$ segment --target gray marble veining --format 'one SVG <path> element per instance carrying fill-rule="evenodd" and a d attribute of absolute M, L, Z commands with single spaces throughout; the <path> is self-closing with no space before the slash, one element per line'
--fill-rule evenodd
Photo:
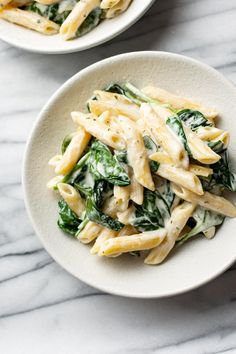
<path fill-rule="evenodd" d="M 55 90 L 67 79 L 86 66 L 106 57 L 120 53 L 139 50 L 164 50 L 184 54 L 201 60 L 211 65 L 220 71 L 230 80 L 236 84 L 236 0 L 157 0 L 145 16 L 129 30 L 113 40 L 99 47 L 79 53 L 57 56 L 51 56 L 27 53 L 0 42 L 0 49 L 0 194 L 0 354 L 56 354 L 94 353 L 98 354 L 149 353 L 171 354 L 236 353 L 236 270 L 235 266 L 207 285 L 183 295 L 167 299 L 146 301 L 121 298 L 102 293 L 84 284 L 71 276 L 55 263 L 42 247 L 31 226 L 25 211 L 21 185 L 21 165 L 26 139 L 40 109 Z"/>

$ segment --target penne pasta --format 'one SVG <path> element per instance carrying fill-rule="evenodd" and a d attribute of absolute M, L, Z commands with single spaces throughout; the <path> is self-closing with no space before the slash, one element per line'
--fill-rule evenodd
<path fill-rule="evenodd" d="M 140 111 L 147 127 L 151 130 L 152 133 L 155 138 L 156 143 L 162 147 L 165 152 L 169 155 L 176 165 L 184 165 L 188 164 L 188 158 L 185 151 L 183 146 L 173 132 L 166 126 L 165 121 L 167 113 L 164 109 L 163 113 L 164 117 L 159 115 L 160 112 L 157 113 L 153 105 L 147 104 L 146 103 L 141 105 Z"/>
<path fill-rule="evenodd" d="M 50 5 L 55 4 L 60 2 L 62 0 L 34 0 L 40 4 L 46 5 Z"/>
<path fill-rule="evenodd" d="M 144 262 L 147 264 L 160 264 L 168 255 L 173 248 L 176 240 L 185 226 L 189 218 L 192 214 L 195 208 L 195 204 L 185 202 L 182 203 L 173 210 L 171 217 L 167 223 L 166 228 L 167 233 L 166 237 L 162 243 L 158 246 L 150 251 Z"/>
<path fill-rule="evenodd" d="M 120 186 L 114 186 L 114 196 L 117 207 L 117 210 L 120 212 L 125 211 L 128 207 L 129 202 L 130 198 L 130 194 L 131 190 L 130 191 L 130 186 L 124 186 L 126 187 Z"/>
<path fill-rule="evenodd" d="M 81 127 L 77 129 L 77 133 L 73 137 L 61 159 L 57 165 L 56 166 L 55 170 L 56 174 L 63 174 L 65 175 L 69 173 L 73 168 L 81 156 L 88 144 L 92 136 Z"/>
<path fill-rule="evenodd" d="M 88 16 L 91 12 L 93 10 L 100 5 L 100 1 L 98 0 L 80 0 L 75 6 L 60 28 L 60 33 L 66 41 L 67 40 L 68 40 L 75 37 L 78 29 Z"/>
<path fill-rule="evenodd" d="M 196 132 L 196 135 L 202 140 L 210 142 L 211 141 L 222 141 L 223 145 L 224 143 L 224 148 L 227 148 L 229 144 L 230 137 L 229 136 L 229 132 L 219 129 L 215 127 L 199 127 Z"/>
<path fill-rule="evenodd" d="M 63 181 L 64 177 L 63 175 L 59 175 L 57 176 L 56 176 L 49 180 L 47 184 L 47 188 L 50 190 L 53 190 L 57 188 L 58 183 L 61 183 Z"/>
<path fill-rule="evenodd" d="M 85 203 L 84 201 L 77 190 L 75 188 L 68 184 L 64 183 L 58 183 L 57 185 L 59 193 L 66 202 L 72 211 L 74 211 L 80 218 L 85 210 Z"/>
<path fill-rule="evenodd" d="M 174 164 L 173 160 L 172 160 L 166 152 L 162 151 L 157 151 L 159 152 L 156 152 L 150 155 L 149 156 L 150 159 L 159 163 L 166 164 Z"/>
<path fill-rule="evenodd" d="M 136 180 L 143 186 L 151 190 L 155 190 L 154 182 L 153 182 L 149 165 L 148 158 L 144 144 L 142 136 L 139 131 L 133 123 L 127 118 L 123 116 L 119 116 L 119 122 L 123 130 L 123 133 L 126 140 L 128 159 L 130 166 L 133 168 L 133 172 Z"/>
<path fill-rule="evenodd" d="M 49 35 L 55 34 L 59 31 L 59 26 L 55 23 L 35 13 L 23 10 L 16 8 L 7 8 L 0 11 L 0 18 L 4 19 L 8 21 L 28 28 L 44 34 Z"/>
<path fill-rule="evenodd" d="M 121 1 L 119 0 L 102 0 L 101 3 L 100 7 L 103 9 L 108 9 L 113 7 L 119 3 Z"/>
<path fill-rule="evenodd" d="M 48 165 L 53 167 L 56 168 L 59 163 L 60 163 L 62 159 L 62 155 L 57 155 L 53 156 L 48 162 Z"/>
<path fill-rule="evenodd" d="M 206 209 L 211 210 L 219 214 L 221 214 L 230 217 L 236 217 L 236 208 L 231 202 L 220 196 L 218 196 L 208 192 L 204 192 L 204 194 L 200 196 L 182 187 L 181 187 L 174 184 L 172 186 L 174 193 L 182 199 L 192 203 L 197 204 L 201 206 Z"/>
<path fill-rule="evenodd" d="M 151 231 L 133 235 L 118 237 L 110 239 L 104 242 L 100 248 L 98 255 L 101 256 L 113 256 L 122 253 L 132 252 L 141 250 L 145 250 L 153 248 L 159 245 L 164 239 L 166 235 L 166 229 L 158 229 L 160 230 Z"/>
<path fill-rule="evenodd" d="M 195 132 L 194 132 L 189 128 L 190 127 L 184 126 L 185 135 L 186 135 L 188 143 L 188 145 L 192 154 L 193 158 L 197 160 L 203 164 L 213 164 L 220 160 L 220 156 L 213 151 L 208 145 L 199 138 L 198 137 Z"/>
<path fill-rule="evenodd" d="M 66 135 L 61 146 L 62 153 L 52 157 L 48 164 L 54 168 L 57 175 L 48 182 L 47 187 L 52 190 L 58 190 L 64 201 L 60 200 L 58 204 L 59 210 L 58 226 L 66 233 L 75 237 L 85 244 L 95 241 L 90 252 L 95 255 L 110 257 L 117 257 L 124 253 L 144 251 L 148 251 L 144 264 L 161 264 L 177 243 L 179 247 L 194 236 L 202 233 L 209 239 L 215 236 L 216 226 L 224 222 L 224 216 L 236 217 L 236 207 L 219 194 L 225 190 L 236 191 L 236 176 L 231 169 L 229 157 L 226 150 L 229 142 L 229 133 L 210 124 L 200 112 L 194 110 L 202 108 L 208 113 L 208 120 L 213 119 L 215 113 L 211 110 L 158 89 L 158 97 L 150 98 L 130 83 L 122 85 L 113 82 L 106 90 L 95 90 L 93 98 L 89 99 L 87 106 L 89 113 L 71 112 L 72 120 L 77 126 L 77 132 Z M 176 113 L 178 107 L 188 104 L 191 109 Z M 110 10 L 108 1 L 100 1 L 106 11 Z M 112 1 L 114 8 L 125 1 Z"/>
<path fill-rule="evenodd" d="M 139 107 L 136 105 L 126 100 L 126 102 L 117 100 L 115 99 L 113 99 L 108 100 L 89 100 L 88 103 L 90 110 L 94 115 L 98 116 L 104 112 L 105 111 L 109 111 L 112 115 L 116 116 L 120 114 L 128 117 L 134 121 L 137 121 L 140 117 Z"/>
<path fill-rule="evenodd" d="M 126 10 L 130 4 L 132 0 L 121 0 L 115 5 L 114 5 L 108 9 L 107 8 L 106 14 L 106 18 L 110 19 L 115 17 L 122 13 L 122 12 L 126 11 Z"/>
<path fill-rule="evenodd" d="M 198 165 L 194 164 L 190 164 L 189 167 L 189 171 L 193 173 L 198 176 L 208 177 L 209 176 L 212 174 L 213 174 L 213 169 Z"/>
<path fill-rule="evenodd" d="M 80 126 L 81 126 L 89 133 L 109 146 L 113 147 L 115 149 L 120 150 L 125 149 L 125 143 L 123 138 L 118 134 L 110 130 L 109 126 L 108 126 L 92 115 L 91 114 L 87 114 L 87 115 L 80 112 L 72 112 L 71 115 L 74 122 Z"/>
<path fill-rule="evenodd" d="M 142 205 L 144 198 L 144 188 L 136 179 L 132 171 L 131 175 L 130 194 L 130 200 L 131 200 L 135 203 L 139 205 Z"/>
<path fill-rule="evenodd" d="M 134 207 L 132 206 L 131 205 L 128 209 L 122 212 L 117 212 L 117 216 L 119 221 L 125 225 L 128 225 L 132 223 L 132 220 L 134 216 Z"/>
<path fill-rule="evenodd" d="M 160 176 L 170 181 L 182 186 L 195 193 L 199 195 L 203 195 L 203 191 L 201 183 L 198 177 L 193 173 L 189 171 L 176 167 L 172 165 L 165 164 L 161 164 L 158 169 L 156 173 Z"/>
<path fill-rule="evenodd" d="M 188 109 L 198 110 L 204 114 L 207 118 L 211 119 L 215 118 L 218 114 L 216 110 L 211 108 L 208 108 L 200 104 L 173 94 L 163 89 L 156 87 L 150 86 L 145 87 L 141 90 L 148 96 L 161 102 L 162 103 L 166 103 L 171 105 L 175 110 Z"/>
<path fill-rule="evenodd" d="M 98 237 L 95 242 L 94 245 L 91 250 L 91 254 L 95 254 L 98 253 L 102 245 L 106 241 L 111 238 L 125 236 L 135 234 L 133 233 L 137 232 L 133 226 L 129 225 L 127 225 L 122 228 L 120 232 L 115 232 L 112 230 L 104 229 Z M 121 254 L 117 254 L 114 256 L 118 256 Z"/>
<path fill-rule="evenodd" d="M 78 240 L 85 244 L 87 244 L 91 242 L 97 238 L 100 234 L 104 228 L 100 225 L 95 223 L 96 222 L 89 221 L 84 228 L 79 234 L 77 238 L 78 238 Z"/>
<path fill-rule="evenodd" d="M 117 236 L 118 234 L 118 232 L 104 228 L 99 235 L 96 240 L 93 246 L 90 251 L 91 254 L 97 254 L 99 252 L 100 248 L 104 242 L 111 238 L 113 238 Z"/>

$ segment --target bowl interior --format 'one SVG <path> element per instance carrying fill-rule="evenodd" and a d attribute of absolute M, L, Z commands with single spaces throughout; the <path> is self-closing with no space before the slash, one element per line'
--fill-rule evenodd
<path fill-rule="evenodd" d="M 56 223 L 58 215 L 57 204 L 57 196 L 46 189 L 46 183 L 54 175 L 47 164 L 50 157 L 59 152 L 61 142 L 66 133 L 75 130 L 69 114 L 72 110 L 84 109 L 84 103 L 91 95 L 94 89 L 99 89 L 112 82 L 124 82 L 129 81 L 141 88 L 148 84 L 154 84 L 178 94 L 196 99 L 206 105 L 215 107 L 220 113 L 219 126 L 230 131 L 231 137 L 231 145 L 230 149 L 232 162 L 236 171 L 236 147 L 233 143 L 236 139 L 236 92 L 235 88 L 218 73 L 214 70 L 205 65 L 188 58 L 173 54 L 157 52 L 136 52 L 107 59 L 91 66 L 71 78 L 52 98 L 43 110 L 34 128 L 29 141 L 25 157 L 24 172 L 24 185 L 27 208 L 36 231 L 48 251 L 56 261 L 71 273 L 83 281 L 93 286 L 111 293 L 128 296 L 139 297 L 160 297 L 180 293 L 198 286 L 215 277 L 228 267 L 235 259 L 236 239 L 233 231 L 236 226 L 236 219 L 227 219 L 217 233 L 215 239 L 209 240 L 203 237 L 199 237 L 180 248 L 171 255 L 166 262 L 159 266 L 145 266 L 140 258 L 125 256 L 113 259 L 108 259 L 90 255 L 90 248 L 63 234 L 57 227 Z"/>
<path fill-rule="evenodd" d="M 80 38 L 68 41 L 64 41 L 59 35 L 47 36 L 0 19 L 0 38 L 5 41 L 15 46 L 29 51 L 45 53 L 69 53 L 84 50 L 93 47 L 111 39 L 120 33 L 125 30 L 141 17 L 148 9 L 155 0 L 135 0 L 125 12 L 113 19 L 109 20 L 103 21 L 93 30 Z"/>

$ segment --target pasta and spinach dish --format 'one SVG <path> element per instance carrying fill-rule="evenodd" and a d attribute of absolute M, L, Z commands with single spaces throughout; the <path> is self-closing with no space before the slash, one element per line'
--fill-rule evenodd
<path fill-rule="evenodd" d="M 208 239 L 214 237 L 217 226 L 221 225 L 226 217 L 236 217 L 236 207 L 223 196 L 224 190 L 236 191 L 235 176 L 230 167 L 227 150 L 229 143 L 229 133 L 216 127 L 217 111 L 189 99 L 178 96 L 157 87 L 149 86 L 140 90 L 130 83 L 122 84 L 114 83 L 102 90 L 96 90 L 85 105 L 84 112 L 75 111 L 70 114 L 77 130 L 66 136 L 61 144 L 61 152 L 49 161 L 56 174 L 48 183 L 48 188 L 54 190 L 60 196 L 58 226 L 67 234 L 85 244 L 92 243 L 91 253 L 101 256 L 116 257 L 124 253 L 135 256 L 144 255 L 146 264 L 160 264 L 175 247 L 179 247 L 197 235 L 201 235 Z"/>
<path fill-rule="evenodd" d="M 36 31 L 46 35 L 60 34 L 65 41 L 77 37 L 79 37 L 89 32 L 99 24 L 104 19 L 110 19 L 118 15 L 126 10 L 130 4 L 132 0 L 35 0 L 0 0 L 0 18 Z"/>

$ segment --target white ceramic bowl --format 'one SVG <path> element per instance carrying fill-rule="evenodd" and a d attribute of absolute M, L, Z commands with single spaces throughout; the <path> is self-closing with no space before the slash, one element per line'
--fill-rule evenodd
<path fill-rule="evenodd" d="M 236 219 L 227 219 L 217 233 L 215 239 L 209 240 L 203 237 L 199 237 L 180 248 L 171 255 L 166 262 L 159 266 L 150 266 L 144 265 L 141 259 L 129 256 L 124 256 L 113 259 L 90 255 L 90 246 L 86 246 L 62 233 L 58 228 L 56 223 L 58 215 L 57 198 L 54 194 L 46 189 L 46 183 L 52 176 L 52 172 L 47 164 L 49 158 L 59 151 L 60 144 L 65 134 L 74 130 L 70 116 L 70 112 L 82 108 L 85 102 L 91 95 L 94 89 L 99 89 L 112 82 L 122 82 L 129 81 L 140 87 L 150 84 L 154 84 L 176 93 L 194 98 L 202 102 L 206 105 L 216 107 L 222 117 L 220 123 L 221 127 L 229 130 L 231 134 L 231 158 L 236 171 L 236 125 L 235 121 L 236 111 L 236 89 L 220 74 L 210 67 L 192 59 L 174 54 L 159 52 L 135 52 L 109 58 L 99 62 L 83 70 L 71 78 L 56 92 L 43 109 L 38 118 L 28 142 L 25 156 L 23 178 L 26 206 L 36 232 L 47 250 L 57 262 L 69 272 L 90 285 L 110 293 L 132 297 L 148 298 L 169 296 L 185 292 L 201 285 L 216 277 L 225 270 L 235 261 L 236 249 L 236 239 L 235 235 Z"/>
<path fill-rule="evenodd" d="M 47 36 L 0 19 L 0 39 L 12 45 L 28 51 L 37 52 L 48 54 L 60 54 L 81 51 L 101 44 L 113 38 L 130 27 L 133 24 L 146 12 L 155 0 L 134 0 L 125 12 L 113 19 L 109 20 L 105 20 L 89 33 L 79 38 L 65 42 L 59 35 Z"/>

